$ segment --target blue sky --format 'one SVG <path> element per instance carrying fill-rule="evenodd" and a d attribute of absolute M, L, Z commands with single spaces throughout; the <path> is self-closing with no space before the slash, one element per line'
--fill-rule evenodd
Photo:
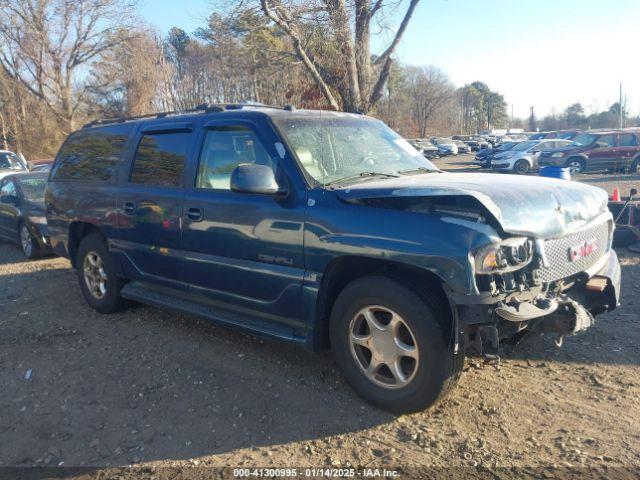
<path fill-rule="evenodd" d="M 503 94 L 517 116 L 526 117 L 532 105 L 538 118 L 555 110 L 560 113 L 567 105 L 580 101 L 588 112 L 603 110 L 617 100 L 620 81 L 627 95 L 631 113 L 640 114 L 640 62 L 638 58 L 640 35 L 637 25 L 640 18 L 640 0 L 505 0 L 422 0 L 398 50 L 400 61 L 417 65 L 433 64 L 443 69 L 457 86 L 479 79 Z M 211 0 L 142 0 L 139 8 L 142 19 L 164 33 L 174 24 L 192 32 L 202 24 L 216 2 Z M 382 32 L 373 44 L 375 48 L 382 48 L 388 34 Z M 387 19 L 392 24 L 399 22 L 399 13 Z"/>

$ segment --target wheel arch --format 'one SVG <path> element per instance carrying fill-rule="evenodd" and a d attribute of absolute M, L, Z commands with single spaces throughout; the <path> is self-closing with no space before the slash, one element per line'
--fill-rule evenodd
<path fill-rule="evenodd" d="M 420 296 L 424 301 L 443 313 L 439 318 L 442 322 L 443 330 L 448 335 L 453 324 L 452 305 L 446 293 L 443 280 L 431 271 L 411 265 L 399 262 L 366 257 L 352 256 L 342 256 L 331 261 L 324 271 L 316 299 L 313 334 L 313 350 L 318 351 L 329 349 L 329 322 L 332 308 L 339 294 L 347 285 L 355 280 L 363 277 L 377 275 L 391 278 Z"/>
<path fill-rule="evenodd" d="M 78 249 L 83 238 L 90 234 L 95 233 L 104 237 L 103 233 L 97 225 L 88 222 L 76 221 L 78 222 L 73 222 L 69 225 L 68 240 L 68 247 L 69 259 L 73 267 L 76 268 L 77 255 Z"/>

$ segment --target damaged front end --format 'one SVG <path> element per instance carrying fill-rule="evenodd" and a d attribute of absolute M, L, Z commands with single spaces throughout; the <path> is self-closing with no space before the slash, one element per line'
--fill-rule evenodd
<path fill-rule="evenodd" d="M 603 214 L 587 226 L 562 237 L 549 239 L 535 239 L 512 237 L 475 252 L 473 259 L 478 293 L 473 295 L 454 295 L 453 301 L 457 306 L 459 332 L 464 336 L 465 344 L 480 354 L 490 357 L 496 356 L 501 343 L 516 343 L 530 332 L 548 332 L 554 335 L 556 344 L 560 346 L 564 337 L 584 331 L 594 323 L 596 315 L 617 307 L 620 294 L 620 268 L 616 254 L 611 247 L 613 224 L 610 214 Z"/>

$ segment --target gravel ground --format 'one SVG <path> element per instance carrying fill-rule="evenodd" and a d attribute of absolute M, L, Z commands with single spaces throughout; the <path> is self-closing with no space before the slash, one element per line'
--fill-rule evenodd
<path fill-rule="evenodd" d="M 207 466 L 288 467 L 356 466 L 400 468 L 404 478 L 433 477 L 435 471 L 459 478 L 552 478 L 562 475 L 584 478 L 591 472 L 606 477 L 636 478 L 640 468 L 640 299 L 640 258 L 620 251 L 624 278 L 622 307 L 599 318 L 598 323 L 583 335 L 566 339 L 563 348 L 556 350 L 550 337 L 532 337 L 504 355 L 500 367 L 470 358 L 457 389 L 434 410 L 406 416 L 392 416 L 366 405 L 343 382 L 328 354 L 312 355 L 292 346 L 265 341 L 193 318 L 141 306 L 108 317 L 94 312 L 83 302 L 75 274 L 66 260 L 55 257 L 25 262 L 15 245 L 1 244 L 0 253 L 0 467 L 51 466 L 87 466 L 93 468 L 82 476 L 172 478 L 178 476 L 207 476 Z M 605 187 L 612 182 L 594 175 L 584 179 Z M 443 163 L 454 169 L 464 158 L 455 157 Z M 432 470 L 451 466 L 476 468 L 469 470 Z M 138 465 L 138 470 L 109 470 L 128 465 Z"/>

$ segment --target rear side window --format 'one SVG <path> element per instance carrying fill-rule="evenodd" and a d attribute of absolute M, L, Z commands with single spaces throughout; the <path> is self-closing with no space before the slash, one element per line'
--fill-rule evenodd
<path fill-rule="evenodd" d="M 136 183 L 155 186 L 180 187 L 191 138 L 191 132 L 171 132 L 165 133 L 144 134 L 141 139 L 136 152 L 130 179 L 131 183 Z"/>
<path fill-rule="evenodd" d="M 131 123 L 96 129 L 81 130 L 70 135 L 61 148 L 51 175 L 52 180 L 76 180 L 106 182 L 111 181 L 116 176 L 117 170 L 127 139 L 132 128 Z"/>
<path fill-rule="evenodd" d="M 636 136 L 633 134 L 621 134 L 619 138 L 619 145 L 623 147 L 633 146 L 637 146 L 638 144 Z"/>

